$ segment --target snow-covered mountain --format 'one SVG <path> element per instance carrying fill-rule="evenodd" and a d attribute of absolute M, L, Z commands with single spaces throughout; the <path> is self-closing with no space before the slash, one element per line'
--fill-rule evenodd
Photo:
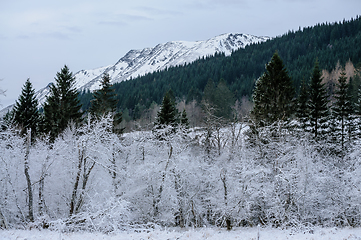
<path fill-rule="evenodd" d="M 146 48 L 139 50 L 131 50 L 124 56 L 118 60 L 115 64 L 90 70 L 82 70 L 75 73 L 76 82 L 75 87 L 80 90 L 88 90 L 93 91 L 99 89 L 101 77 L 104 73 L 108 73 L 112 79 L 112 83 L 116 83 L 150 73 L 155 71 L 160 70 L 173 66 L 182 65 L 186 63 L 190 63 L 200 58 L 223 52 L 227 57 L 236 49 L 243 48 L 247 45 L 254 43 L 266 41 L 270 37 L 261 37 L 245 34 L 236 34 L 230 33 L 220 35 L 204 41 L 197 41 L 193 42 L 187 41 L 173 41 L 157 45 L 152 48 Z M 38 91 L 36 95 L 40 105 L 44 103 L 49 92 L 49 85 Z"/>
<path fill-rule="evenodd" d="M 183 41 L 174 41 L 163 44 L 159 44 L 152 48 L 147 48 L 140 50 L 131 50 L 115 64 L 104 67 L 91 70 L 81 70 L 75 74 L 76 80 L 76 87 L 81 90 L 88 89 L 92 91 L 98 89 L 100 86 L 100 80 L 103 73 L 108 73 L 112 80 L 112 84 L 133 78 L 144 75 L 148 73 L 174 66 L 192 62 L 204 56 L 214 55 L 217 52 L 222 52 L 229 56 L 233 51 L 244 47 L 249 44 L 253 43 L 266 41 L 269 37 L 260 37 L 244 34 L 224 34 L 204 41 L 191 42 Z"/>

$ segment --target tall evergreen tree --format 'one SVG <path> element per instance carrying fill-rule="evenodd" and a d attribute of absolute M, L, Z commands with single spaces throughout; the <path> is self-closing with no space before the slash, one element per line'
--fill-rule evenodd
<path fill-rule="evenodd" d="M 355 116 L 357 120 L 358 130 L 360 134 L 361 126 L 361 84 L 360 84 L 356 87 L 356 91 L 354 103 L 354 110 Z M 360 83 L 361 81 L 361 73 L 360 66 L 355 72 L 354 78 L 354 82 Z"/>
<path fill-rule="evenodd" d="M 346 141 L 346 135 L 350 140 L 352 138 L 352 134 L 354 131 L 353 118 L 352 120 L 353 109 L 351 96 L 349 94 L 349 84 L 347 83 L 347 79 L 346 74 L 344 68 L 341 75 L 338 79 L 337 87 L 335 92 L 335 96 L 336 101 L 333 105 L 332 111 L 333 117 L 337 120 L 337 124 L 339 127 L 337 134 L 339 137 L 335 138 L 340 140 L 342 149 L 344 149 L 344 144 Z"/>
<path fill-rule="evenodd" d="M 298 98 L 297 107 L 296 116 L 298 119 L 299 120 L 301 129 L 305 130 L 307 128 L 307 124 L 309 117 L 309 111 L 308 107 L 309 93 L 308 85 L 305 80 L 303 80 L 301 86 L 300 93 Z"/>
<path fill-rule="evenodd" d="M 310 98 L 308 103 L 308 107 L 310 112 L 310 123 L 311 131 L 314 135 L 315 139 L 319 139 L 324 137 L 328 127 L 327 122 L 329 119 L 329 112 L 328 105 L 329 101 L 327 93 L 325 86 L 322 82 L 322 75 L 319 66 L 318 60 L 316 60 L 313 71 L 311 79 L 310 89 L 309 94 Z"/>
<path fill-rule="evenodd" d="M 275 52 L 270 62 L 266 66 L 266 71 L 257 81 L 253 94 L 254 106 L 252 113 L 256 120 L 271 123 L 280 120 L 288 120 L 292 115 L 294 108 L 293 99 L 295 95 L 293 84 L 281 59 L 277 52 Z"/>
<path fill-rule="evenodd" d="M 109 112 L 115 112 L 116 108 L 117 101 L 115 98 L 115 94 L 111 84 L 110 83 L 110 79 L 111 81 L 109 74 L 105 73 L 102 77 L 101 84 L 101 89 L 97 90 L 93 94 L 94 99 L 91 101 L 90 112 L 91 113 L 97 116 L 102 115 Z"/>
<path fill-rule="evenodd" d="M 180 123 L 182 126 L 183 127 L 187 129 L 189 128 L 189 122 L 186 111 L 187 110 L 183 109 L 180 119 Z"/>
<path fill-rule="evenodd" d="M 109 75 L 110 74 L 105 73 L 102 77 L 101 84 L 101 89 L 98 90 L 93 93 L 94 98 L 91 102 L 90 113 L 94 115 L 94 116 L 98 118 L 105 114 L 109 113 L 113 114 L 113 121 L 114 119 L 113 126 L 114 124 L 113 131 L 117 130 L 117 125 L 119 125 L 122 121 L 122 114 L 121 112 L 117 112 L 117 102 L 116 95 L 111 83 L 110 84 L 111 79 Z M 123 131 L 119 129 L 118 130 L 120 131 L 116 131 L 121 133 Z"/>
<path fill-rule="evenodd" d="M 168 91 L 165 95 L 163 99 L 162 104 L 160 110 L 157 115 L 156 124 L 157 125 L 161 127 L 161 126 L 165 125 L 176 126 L 177 122 L 177 120 L 178 110 L 176 109 L 175 102 L 172 96 L 172 92 Z"/>
<path fill-rule="evenodd" d="M 26 135 L 27 129 L 31 129 L 32 141 L 38 133 L 38 126 L 40 118 L 40 115 L 37 108 L 38 102 L 35 96 L 35 91 L 32 86 L 30 79 L 27 79 L 22 89 L 22 92 L 15 104 L 14 110 L 14 123 L 21 127 L 22 129 L 21 133 Z"/>
<path fill-rule="evenodd" d="M 68 125 L 70 121 L 77 123 L 81 123 L 82 114 L 80 111 L 81 107 L 80 103 L 78 99 L 78 95 L 77 91 L 74 86 L 75 82 L 72 72 L 71 73 L 66 65 L 56 75 L 55 79 L 56 83 L 50 86 L 50 95 L 48 96 L 44 105 L 44 125 L 46 132 L 50 133 L 51 140 L 54 140 Z"/>

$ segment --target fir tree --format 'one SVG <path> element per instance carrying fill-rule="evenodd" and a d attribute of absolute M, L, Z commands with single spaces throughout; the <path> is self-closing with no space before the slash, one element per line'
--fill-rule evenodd
<path fill-rule="evenodd" d="M 256 120 L 271 123 L 280 120 L 288 120 L 292 115 L 294 107 L 293 100 L 295 93 L 291 79 L 288 75 L 287 71 L 277 51 L 272 57 L 271 61 L 266 66 L 266 72 L 258 79 L 253 94 L 254 106 L 252 113 Z"/>
<path fill-rule="evenodd" d="M 157 115 L 156 124 L 158 126 L 169 125 L 174 127 L 177 123 L 177 118 L 178 112 L 175 106 L 175 102 L 172 96 L 172 95 L 171 91 L 168 91 L 165 95 L 162 102 L 161 108 Z"/>
<path fill-rule="evenodd" d="M 103 115 L 103 114 L 111 112 L 115 112 L 116 108 L 117 101 L 115 98 L 115 94 L 111 84 L 110 83 L 110 79 L 111 81 L 109 74 L 105 73 L 102 78 L 101 83 L 101 89 L 97 90 L 93 94 L 94 99 L 91 102 L 90 113 L 97 116 Z"/>
<path fill-rule="evenodd" d="M 347 79 L 345 71 L 343 70 L 340 77 L 338 79 L 337 88 L 335 92 L 335 96 L 334 96 L 336 100 L 333 106 L 332 110 L 333 116 L 337 121 L 337 125 L 339 128 L 336 135 L 341 137 L 335 138 L 340 140 L 342 149 L 344 149 L 344 144 L 346 140 L 345 138 L 347 135 L 350 141 L 352 137 L 352 134 L 354 131 L 352 115 L 353 113 L 353 109 L 351 96 L 349 94 L 349 84 L 347 83 Z"/>
<path fill-rule="evenodd" d="M 358 128 L 357 130 L 360 132 L 361 128 L 361 83 L 356 89 L 356 95 L 354 105 L 354 112 L 356 116 L 355 116 L 357 120 Z M 355 71 L 355 75 L 354 78 L 358 81 L 356 82 L 361 82 L 361 80 L 360 71 L 358 70 Z"/>
<path fill-rule="evenodd" d="M 187 129 L 189 128 L 189 122 L 186 111 L 187 110 L 183 109 L 180 119 L 180 122 L 181 126 Z"/>
<path fill-rule="evenodd" d="M 116 95 L 112 86 L 110 83 L 111 80 L 109 74 L 105 73 L 102 78 L 101 85 L 101 89 L 97 90 L 93 94 L 94 99 L 91 102 L 90 113 L 94 115 L 97 119 L 98 118 L 110 112 L 113 116 L 113 131 L 116 131 L 118 124 L 119 125 L 122 121 L 122 114 L 123 113 L 115 111 L 117 110 L 117 102 Z M 118 132 L 120 133 L 124 130 L 122 129 L 118 130 L 117 131 Z"/>
<path fill-rule="evenodd" d="M 38 133 L 38 126 L 40 118 L 38 117 L 40 116 L 37 108 L 38 102 L 35 96 L 35 92 L 29 79 L 28 78 L 22 89 L 22 92 L 15 104 L 14 110 L 14 123 L 21 127 L 22 131 L 21 132 L 22 134 L 26 134 L 27 129 L 31 129 L 32 141 Z"/>
<path fill-rule="evenodd" d="M 68 125 L 70 121 L 77 123 L 81 122 L 82 113 L 80 112 L 81 106 L 77 96 L 78 96 L 77 90 L 74 88 L 75 80 L 73 76 L 72 71 L 71 73 L 66 65 L 56 75 L 55 79 L 56 83 L 50 86 L 50 94 L 47 99 L 44 105 L 44 127 L 46 132 L 50 133 L 51 140 L 54 140 Z"/>
<path fill-rule="evenodd" d="M 301 129 L 305 130 L 307 128 L 307 124 L 309 116 L 308 102 L 309 98 L 308 86 L 305 80 L 303 80 L 301 86 L 300 93 L 298 98 L 297 107 L 296 116 L 298 119 L 299 120 Z"/>
<path fill-rule="evenodd" d="M 314 135 L 314 138 L 317 139 L 324 137 L 327 129 L 327 122 L 329 118 L 329 114 L 328 103 L 329 102 L 327 92 L 324 84 L 322 84 L 322 75 L 319 66 L 318 60 L 316 60 L 313 71 L 311 79 L 310 89 L 309 93 L 310 97 L 309 99 L 308 106 L 310 113 L 310 119 L 309 117 L 310 123 L 311 131 Z"/>

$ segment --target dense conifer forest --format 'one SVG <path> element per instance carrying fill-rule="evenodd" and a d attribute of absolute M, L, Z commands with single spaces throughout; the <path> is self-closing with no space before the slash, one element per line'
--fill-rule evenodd
<path fill-rule="evenodd" d="M 126 109 L 132 114 L 136 106 L 148 109 L 153 102 L 160 104 L 164 95 L 171 88 L 177 99 L 185 99 L 189 102 L 194 99 L 200 102 L 205 86 L 210 78 L 217 84 L 220 79 L 224 79 L 236 98 L 240 99 L 244 96 L 250 97 L 256 81 L 263 73 L 265 65 L 277 50 L 283 61 L 298 93 L 302 80 L 310 78 L 315 61 L 317 57 L 321 68 L 330 71 L 335 68 L 338 63 L 344 66 L 348 60 L 355 65 L 361 61 L 361 18 L 357 17 L 348 21 L 318 24 L 314 26 L 292 31 L 263 43 L 251 45 L 235 51 L 229 58 L 220 53 L 215 55 L 200 59 L 190 64 L 174 67 L 113 85 L 119 98 L 118 107 L 122 112 Z M 91 93 L 83 93 L 79 95 L 84 110 L 88 109 Z"/>

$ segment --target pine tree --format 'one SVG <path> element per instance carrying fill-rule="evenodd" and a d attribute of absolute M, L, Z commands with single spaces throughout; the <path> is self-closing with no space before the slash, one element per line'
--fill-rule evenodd
<path fill-rule="evenodd" d="M 353 119 L 352 120 L 353 109 L 351 96 L 349 94 L 349 84 L 347 83 L 347 79 L 346 74 L 344 68 L 341 75 L 338 79 L 337 88 L 335 92 L 335 96 L 334 96 L 336 100 L 332 108 L 333 117 L 337 120 L 337 126 L 340 126 L 336 134 L 341 137 L 337 137 L 341 143 L 342 150 L 344 148 L 344 144 L 346 141 L 346 136 L 348 136 L 349 140 L 352 138 L 352 133 L 354 132 Z"/>
<path fill-rule="evenodd" d="M 162 126 L 166 125 L 175 127 L 177 123 L 177 118 L 178 112 L 175 106 L 175 102 L 172 96 L 172 92 L 168 91 L 165 95 L 163 99 L 160 111 L 158 112 L 156 121 L 156 125 L 161 127 Z"/>
<path fill-rule="evenodd" d="M 101 85 L 101 89 L 97 90 L 93 94 L 94 99 L 91 102 L 90 113 L 94 115 L 97 119 L 98 118 L 108 113 L 114 114 L 113 115 L 113 131 L 115 131 L 117 127 L 122 121 L 122 114 L 123 113 L 115 111 L 117 110 L 117 101 L 115 92 L 110 83 L 111 79 L 109 75 L 110 74 L 105 73 L 102 78 Z M 121 129 L 116 132 L 122 133 L 123 129 Z"/>
<path fill-rule="evenodd" d="M 50 94 L 47 99 L 44 105 L 44 125 L 46 132 L 50 133 L 51 142 L 67 127 L 70 121 L 77 123 L 81 122 L 82 113 L 80 112 L 81 106 L 77 96 L 78 95 L 77 91 L 74 87 L 75 81 L 72 72 L 71 73 L 66 65 L 56 75 L 55 79 L 56 83 L 50 86 Z"/>
<path fill-rule="evenodd" d="M 309 116 L 308 102 L 309 98 L 308 86 L 305 80 L 303 80 L 301 86 L 300 93 L 298 98 L 297 107 L 296 116 L 298 119 L 299 120 L 301 129 L 305 130 L 307 128 L 307 124 Z"/>
<path fill-rule="evenodd" d="M 183 127 L 187 129 L 189 128 L 189 122 L 186 111 L 187 110 L 183 109 L 180 119 L 180 123 L 182 126 Z"/>
<path fill-rule="evenodd" d="M 328 101 L 329 103 L 327 92 L 324 84 L 322 84 L 322 75 L 319 66 L 318 60 L 316 60 L 312 74 L 310 87 L 308 107 L 310 112 L 310 123 L 311 131 L 314 135 L 314 138 L 317 139 L 324 137 L 327 130 L 327 121 L 329 120 L 329 116 Z"/>
<path fill-rule="evenodd" d="M 115 97 L 114 89 L 112 89 L 112 85 L 110 83 L 110 79 L 111 81 L 109 74 L 105 73 L 102 77 L 101 84 L 101 89 L 97 90 L 93 94 L 94 99 L 91 102 L 90 113 L 91 113 L 97 116 L 103 115 L 103 114 L 111 112 L 115 112 L 116 108 L 117 101 Z"/>
<path fill-rule="evenodd" d="M 280 120 L 288 120 L 291 116 L 293 112 L 294 106 L 293 100 L 295 93 L 292 82 L 282 61 L 277 52 L 272 57 L 271 61 L 266 66 L 266 72 L 256 81 L 256 85 L 253 94 L 254 106 L 252 113 L 256 120 L 271 123 Z"/>
<path fill-rule="evenodd" d="M 34 140 L 38 132 L 38 126 L 40 118 L 39 119 L 40 115 L 37 108 L 38 102 L 35 96 L 35 91 L 32 86 L 30 79 L 27 79 L 22 89 L 22 92 L 15 104 L 14 110 L 14 123 L 21 127 L 22 130 L 21 133 L 26 135 L 27 129 L 31 129 L 32 140 Z"/>

